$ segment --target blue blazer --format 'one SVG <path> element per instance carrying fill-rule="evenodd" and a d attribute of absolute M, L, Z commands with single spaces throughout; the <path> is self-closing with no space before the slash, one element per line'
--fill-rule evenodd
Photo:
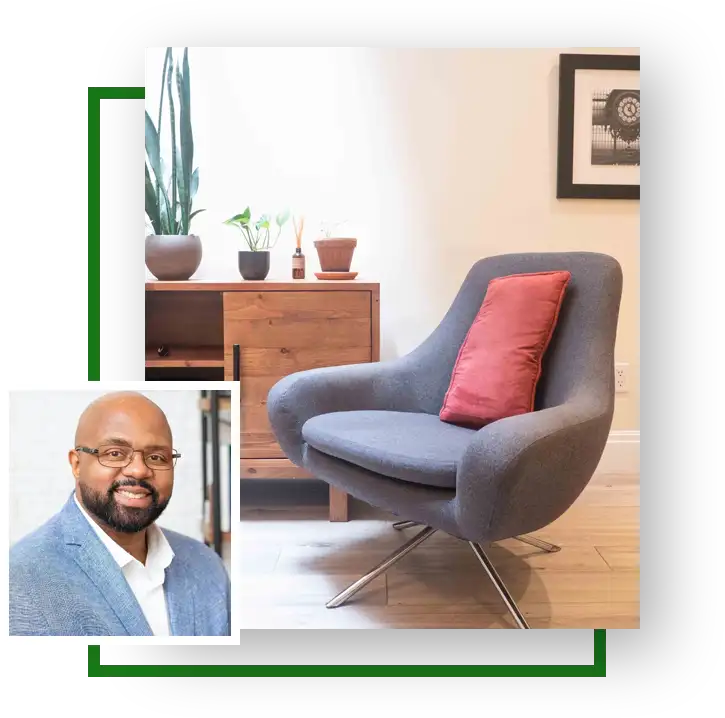
<path fill-rule="evenodd" d="M 135 597 L 120 568 L 80 511 L 71 495 L 62 510 L 41 527 L 15 544 L 10 550 L 9 631 L 11 635 L 70 635 L 93 636 L 122 635 L 153 635 L 151 630 Z M 200 542 L 166 529 L 162 529 L 175 555 L 166 572 L 164 584 L 171 636 L 230 636 L 230 584 L 224 565 L 216 553 Z"/>

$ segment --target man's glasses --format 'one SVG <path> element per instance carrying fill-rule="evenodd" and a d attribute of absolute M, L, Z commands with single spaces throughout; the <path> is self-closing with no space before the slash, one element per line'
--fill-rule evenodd
<path fill-rule="evenodd" d="M 128 446 L 112 445 L 102 445 L 95 449 L 82 446 L 75 447 L 75 450 L 90 454 L 95 455 L 101 465 L 110 468 L 124 468 L 130 464 L 135 453 L 142 453 L 144 462 L 148 468 L 155 470 L 171 470 L 176 464 L 177 459 L 182 455 L 171 449 L 135 450 Z"/>

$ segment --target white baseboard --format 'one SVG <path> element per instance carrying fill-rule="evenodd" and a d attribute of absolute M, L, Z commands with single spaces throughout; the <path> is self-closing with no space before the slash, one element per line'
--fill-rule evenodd
<path fill-rule="evenodd" d="M 618 431 L 611 431 L 596 473 L 621 474 L 640 474 L 640 431 Z"/>

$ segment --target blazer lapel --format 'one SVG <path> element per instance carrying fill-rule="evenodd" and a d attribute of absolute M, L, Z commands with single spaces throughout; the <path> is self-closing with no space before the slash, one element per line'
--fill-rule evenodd
<path fill-rule="evenodd" d="M 66 549 L 77 564 L 96 586 L 128 633 L 128 635 L 153 635 L 140 607 L 119 566 L 88 524 L 88 520 L 79 512 L 72 495 L 62 511 L 62 516 Z"/>
<path fill-rule="evenodd" d="M 195 628 L 195 616 L 193 596 L 194 594 L 189 585 L 185 574 L 174 567 L 174 559 L 166 570 L 164 588 L 168 610 L 170 629 L 171 636 L 191 636 L 196 635 Z"/>

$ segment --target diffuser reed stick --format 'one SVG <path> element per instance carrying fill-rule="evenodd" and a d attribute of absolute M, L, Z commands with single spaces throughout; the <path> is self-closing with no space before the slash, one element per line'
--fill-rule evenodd
<path fill-rule="evenodd" d="M 300 220 L 299 228 L 297 224 L 296 218 L 293 217 L 293 223 L 295 231 L 296 237 L 296 247 L 301 249 L 301 240 L 304 226 L 305 219 L 303 215 Z"/>

